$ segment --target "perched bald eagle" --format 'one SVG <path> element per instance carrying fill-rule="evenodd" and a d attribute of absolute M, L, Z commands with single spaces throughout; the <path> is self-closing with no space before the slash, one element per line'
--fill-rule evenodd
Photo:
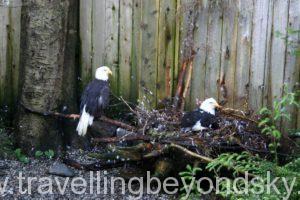
<path fill-rule="evenodd" d="M 95 75 L 95 79 L 91 82 L 88 84 L 83 93 L 81 98 L 80 113 L 81 114 L 79 122 L 76 130 L 80 136 L 82 136 L 86 135 L 86 134 L 88 127 L 92 125 L 95 117 L 99 117 L 103 114 L 103 110 L 108 106 L 109 102 L 110 89 L 108 79 L 110 74 L 111 76 L 112 74 L 111 70 L 107 67 L 106 66 L 102 66 L 102 67 L 97 68 Z"/>
<path fill-rule="evenodd" d="M 191 112 L 186 113 L 183 117 L 181 122 L 181 126 L 184 130 L 201 131 L 210 128 L 214 129 L 218 128 L 218 121 L 215 115 L 215 109 L 220 106 L 216 101 L 215 99 L 211 98 L 209 98 L 204 101 L 199 108 Z"/>

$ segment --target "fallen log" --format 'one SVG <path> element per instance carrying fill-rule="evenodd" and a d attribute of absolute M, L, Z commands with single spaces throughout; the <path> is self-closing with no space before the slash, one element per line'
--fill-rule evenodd
<path fill-rule="evenodd" d="M 106 162 L 106 163 L 99 161 L 101 162 L 95 162 L 91 164 L 84 164 L 79 162 L 72 159 L 65 158 L 64 160 L 63 158 L 63 163 L 71 167 L 79 170 L 92 171 L 96 171 L 108 169 L 124 166 L 124 162 L 122 161 L 116 161 Z"/>
<path fill-rule="evenodd" d="M 112 137 L 96 138 L 92 138 L 92 143 L 96 144 L 103 143 L 114 143 L 123 142 L 134 141 L 141 140 L 146 142 L 150 142 L 152 138 L 146 135 L 138 134 L 129 134 L 131 135 L 127 135 L 120 137 Z"/>

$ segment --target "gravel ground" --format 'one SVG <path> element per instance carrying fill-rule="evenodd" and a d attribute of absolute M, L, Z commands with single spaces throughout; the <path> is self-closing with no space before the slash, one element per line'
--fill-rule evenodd
<path fill-rule="evenodd" d="M 76 175 L 72 178 L 60 177 L 48 174 L 49 168 L 58 160 L 43 160 L 31 159 L 29 164 L 25 164 L 12 160 L 0 160 L 0 199 L 55 199 L 132 199 L 136 199 L 137 196 L 129 192 L 128 184 L 126 184 L 125 194 L 122 194 L 120 181 L 116 181 L 115 186 L 115 194 L 110 194 L 111 187 L 108 187 L 108 194 L 104 194 L 105 179 L 108 180 L 107 185 L 110 186 L 110 177 L 118 177 L 119 172 L 118 168 L 98 172 L 100 176 L 100 188 L 100 195 L 97 191 L 97 172 L 94 172 L 91 177 L 91 172 L 77 170 L 73 169 Z M 144 191 L 142 197 L 137 199 L 154 199 L 165 200 L 174 199 L 176 198 L 165 194 L 148 194 Z M 79 177 L 84 178 L 87 183 L 86 192 L 83 191 L 84 187 L 79 186 L 74 188 L 70 187 L 73 180 Z M 79 161 L 84 160 L 82 156 L 78 156 L 79 153 L 73 151 L 70 155 L 70 157 L 77 157 Z M 38 179 L 32 179 L 31 184 L 29 184 L 30 180 L 30 177 L 35 177 Z M 2 190 L 6 180 L 7 184 L 4 191 Z M 60 192 L 63 190 L 65 183 L 66 185 L 65 193 Z M 19 179 L 20 173 L 22 173 L 22 183 Z M 52 194 L 49 185 L 52 181 Z M 133 188 L 133 190 L 139 188 L 137 184 Z M 83 194 L 75 194 L 79 191 L 84 192 Z M 21 190 L 26 191 L 25 194 L 21 194 Z M 93 160 L 85 159 L 87 163 Z M 76 182 L 78 184 L 83 182 L 80 181 Z M 44 192 L 48 194 L 42 194 L 41 192 Z M 144 187 L 147 183 L 143 183 Z M 91 184 L 94 187 L 91 189 Z"/>

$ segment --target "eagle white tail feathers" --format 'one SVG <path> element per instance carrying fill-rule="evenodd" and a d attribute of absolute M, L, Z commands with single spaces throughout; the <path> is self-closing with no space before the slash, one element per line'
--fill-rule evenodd
<path fill-rule="evenodd" d="M 90 115 L 90 114 L 86 112 L 86 106 L 84 106 L 79 122 L 76 131 L 77 129 L 78 135 L 83 136 L 85 136 L 87 132 L 88 126 L 91 126 L 93 123 L 94 117 Z"/>

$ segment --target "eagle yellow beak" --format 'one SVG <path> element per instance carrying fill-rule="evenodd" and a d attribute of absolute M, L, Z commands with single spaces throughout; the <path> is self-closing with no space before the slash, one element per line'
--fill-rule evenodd
<path fill-rule="evenodd" d="M 215 105 L 216 108 L 222 108 L 222 106 L 217 103 Z"/>
<path fill-rule="evenodd" d="M 108 74 L 111 75 L 113 74 L 111 70 L 109 68 Z"/>

